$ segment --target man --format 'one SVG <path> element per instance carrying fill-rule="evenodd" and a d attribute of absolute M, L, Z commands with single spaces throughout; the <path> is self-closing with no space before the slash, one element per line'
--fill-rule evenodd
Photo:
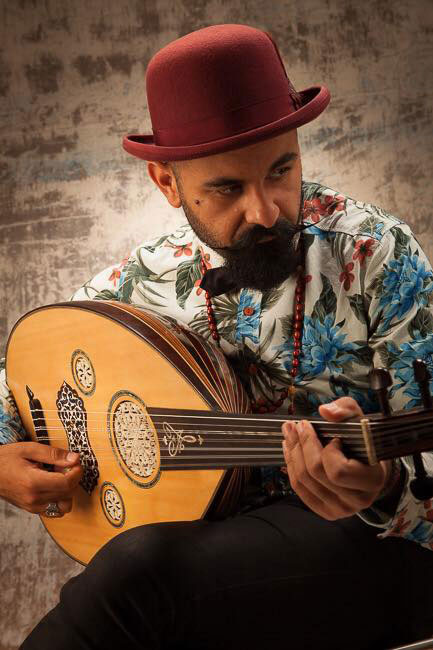
<path fill-rule="evenodd" d="M 189 223 L 174 232 L 141 245 L 121 265 L 104 270 L 75 294 L 74 299 L 113 299 L 151 307 L 182 322 L 220 346 L 239 373 L 257 413 L 273 410 L 299 415 L 319 412 L 327 421 L 336 422 L 379 408 L 367 380 L 372 367 L 386 364 L 396 379 L 390 400 L 393 408 L 409 408 L 421 402 L 410 371 L 412 359 L 423 355 L 430 364 L 431 329 L 428 308 L 433 290 L 433 273 L 406 224 L 373 206 L 357 202 L 329 188 L 303 181 L 296 129 L 319 115 L 330 101 L 327 89 L 319 86 L 297 93 L 288 80 L 277 47 L 267 33 L 243 25 L 216 25 L 179 38 L 154 56 L 147 71 L 147 90 L 154 135 L 125 137 L 124 149 L 148 162 L 148 173 L 172 206 L 183 208 Z M 82 574 L 65 585 L 59 605 L 39 624 L 22 647 L 29 648 L 260 648 L 279 641 L 292 648 L 383 648 L 433 632 L 430 547 L 433 539 L 431 502 L 416 500 L 408 486 L 414 474 L 410 460 L 386 461 L 370 467 L 346 458 L 337 439 L 323 448 L 307 421 L 283 425 L 286 472 L 262 467 L 237 515 L 222 521 L 203 521 L 142 526 L 120 535 L 102 549 Z M 72 493 L 82 475 L 77 456 L 33 443 L 15 442 L 23 433 L 5 383 L 2 421 L 5 446 L 0 451 L 0 493 L 13 504 L 47 516 L 63 516 L 72 508 Z M 49 475 L 36 463 L 52 462 L 62 471 Z"/>

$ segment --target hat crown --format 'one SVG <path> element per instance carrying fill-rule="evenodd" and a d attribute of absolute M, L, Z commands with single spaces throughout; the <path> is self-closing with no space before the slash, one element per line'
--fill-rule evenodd
<path fill-rule="evenodd" d="M 170 43 L 154 55 L 147 68 L 146 83 L 148 103 L 155 143 L 162 146 L 177 146 L 197 144 L 243 132 L 280 119 L 296 110 L 296 94 L 288 79 L 276 45 L 266 32 L 244 25 L 226 24 L 207 27 L 188 34 Z"/>

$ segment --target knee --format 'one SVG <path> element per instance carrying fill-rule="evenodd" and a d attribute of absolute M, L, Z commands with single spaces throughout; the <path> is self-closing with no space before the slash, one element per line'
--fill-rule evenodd
<path fill-rule="evenodd" d="M 182 551 L 182 546 L 177 538 L 174 528 L 165 524 L 156 524 L 137 527 L 120 534 L 102 547 L 92 560 L 86 570 L 97 584 L 99 588 L 110 589 L 110 587 L 120 590 L 123 585 L 130 590 L 135 585 L 139 588 L 148 590 L 155 583 L 169 587 L 171 582 L 176 580 L 175 575 L 181 561 Z"/>
<path fill-rule="evenodd" d="M 175 544 L 156 526 L 142 526 L 124 532 L 114 538 L 100 549 L 83 572 L 65 584 L 61 590 L 60 601 L 63 611 L 79 611 L 82 618 L 90 617 L 104 611 L 116 611 L 116 616 L 126 615 L 129 605 L 136 603 L 157 615 L 160 610 L 171 610 L 173 606 L 173 590 L 176 584 L 174 573 L 171 569 L 172 563 L 164 558 L 174 557 L 170 549 Z"/>

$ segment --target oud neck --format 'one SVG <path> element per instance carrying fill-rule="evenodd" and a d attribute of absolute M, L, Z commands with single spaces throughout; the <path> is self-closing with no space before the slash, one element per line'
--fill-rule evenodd
<path fill-rule="evenodd" d="M 245 465 L 280 465 L 284 463 L 281 426 L 286 420 L 299 421 L 299 418 L 284 416 L 280 414 L 242 414 L 221 412 L 166 409 L 147 409 L 158 434 L 163 466 L 169 469 L 206 468 L 225 468 Z M 367 464 L 433 449 L 433 409 L 416 408 L 409 411 L 396 412 L 386 418 L 378 413 L 333 424 L 320 418 L 302 418 L 310 421 L 323 445 L 333 438 L 340 438 L 345 455 Z"/>
<path fill-rule="evenodd" d="M 225 468 L 240 466 L 283 465 L 284 461 L 282 446 L 282 424 L 288 420 L 298 420 L 275 414 L 264 415 L 151 408 L 148 412 L 158 434 L 161 456 L 162 467 L 166 469 L 215 468 Z M 341 438 L 346 453 L 350 456 L 368 463 L 368 452 L 359 421 L 340 423 L 330 423 L 323 420 L 309 418 L 323 444 L 335 437 Z"/>

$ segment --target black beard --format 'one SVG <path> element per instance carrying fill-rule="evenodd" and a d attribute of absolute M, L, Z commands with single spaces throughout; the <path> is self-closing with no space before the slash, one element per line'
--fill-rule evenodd
<path fill-rule="evenodd" d="M 224 267 L 231 278 L 235 280 L 237 287 L 255 289 L 263 292 L 276 287 L 293 274 L 302 262 L 302 255 L 301 248 L 298 244 L 299 234 L 305 227 L 290 222 L 281 216 L 271 228 L 266 228 L 260 225 L 255 225 L 240 239 L 233 245 L 229 247 L 222 247 L 204 227 L 184 200 L 182 206 L 191 227 L 200 240 L 221 255 L 224 259 Z M 273 236 L 271 240 L 260 243 L 262 238 Z"/>
<path fill-rule="evenodd" d="M 272 228 L 268 228 L 258 225 L 251 228 L 246 235 L 233 246 L 228 248 L 216 249 L 224 259 L 224 266 L 232 278 L 236 279 L 237 286 L 263 291 L 271 289 L 279 285 L 295 272 L 302 260 L 300 251 L 297 245 L 300 230 L 299 226 L 292 224 L 283 218 L 279 218 Z M 271 236 L 275 238 L 260 243 L 260 239 Z"/>

